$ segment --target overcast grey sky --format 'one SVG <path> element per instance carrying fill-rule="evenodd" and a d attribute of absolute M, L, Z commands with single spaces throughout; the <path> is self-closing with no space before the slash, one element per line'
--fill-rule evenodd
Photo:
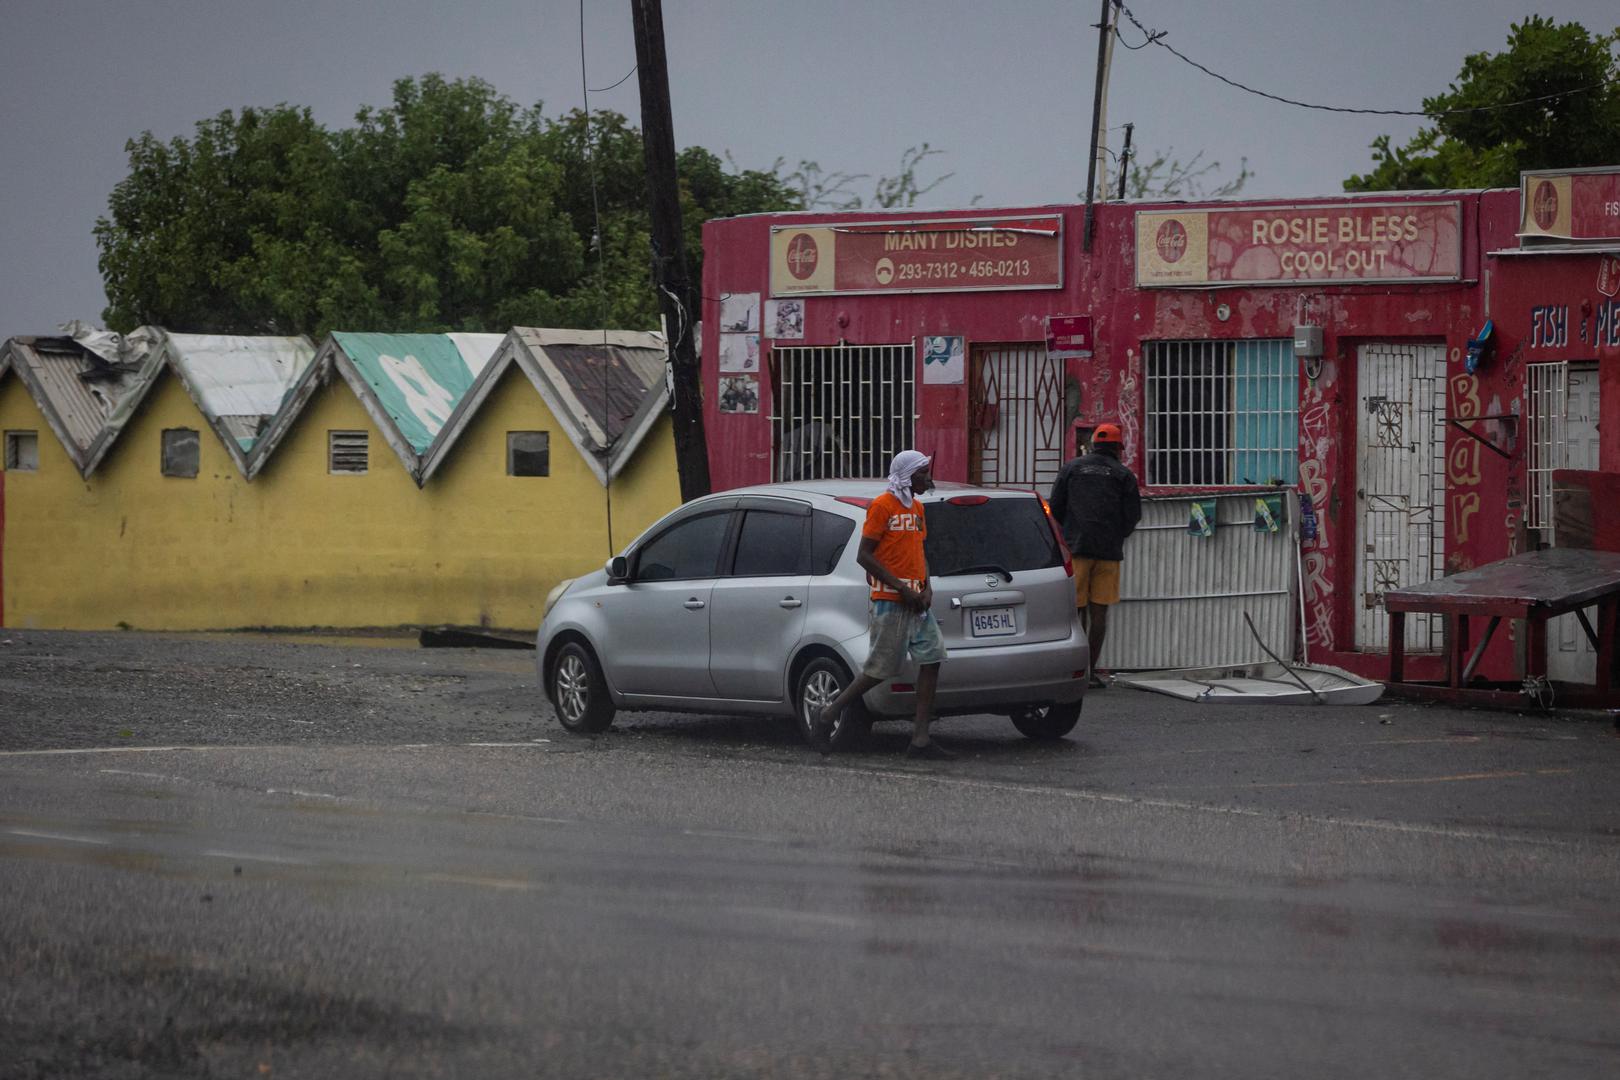
<path fill-rule="evenodd" d="M 125 169 L 124 142 L 146 129 L 163 138 L 191 135 L 195 121 L 226 109 L 287 103 L 308 105 L 327 126 L 345 126 L 361 104 L 386 105 L 394 78 L 431 72 L 481 77 L 521 104 L 543 103 L 551 116 L 581 105 L 580 4 L 568 0 L 0 0 L 7 49 L 0 82 L 0 336 L 48 332 L 72 317 L 98 321 L 104 305 L 92 228 Z M 948 152 L 930 163 L 956 175 L 927 197 L 929 206 L 1068 202 L 1084 189 L 1096 43 L 1098 0 L 664 0 L 677 142 L 730 153 L 741 167 L 768 167 L 775 158 L 817 160 L 826 169 L 878 175 L 894 171 L 904 148 L 925 141 Z M 1454 79 L 1466 53 L 1502 49 L 1510 23 L 1528 14 L 1527 0 L 1225 0 L 1129 0 L 1139 19 L 1205 65 L 1271 92 L 1310 101 L 1367 107 L 1415 108 Z M 1245 193 L 1292 196 L 1337 191 L 1344 177 L 1369 166 L 1367 144 L 1382 131 L 1404 139 L 1418 127 L 1413 119 L 1332 115 L 1275 104 L 1216 83 L 1158 48 L 1116 51 L 1108 124 L 1134 122 L 1137 147 L 1205 154 L 1232 170 L 1245 155 L 1255 175 Z M 620 80 L 635 64 L 629 0 L 585 0 L 584 38 L 590 87 Z M 1620 21 L 1615 0 L 1542 2 L 1539 13 L 1604 31 Z M 590 101 L 640 120 L 637 82 L 632 79 Z"/>

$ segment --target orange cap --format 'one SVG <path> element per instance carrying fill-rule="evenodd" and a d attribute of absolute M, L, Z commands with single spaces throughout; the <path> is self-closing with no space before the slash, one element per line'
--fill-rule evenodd
<path fill-rule="evenodd" d="M 1108 423 L 1101 423 L 1094 429 L 1091 440 L 1094 443 L 1122 443 L 1123 441 L 1120 429 L 1116 424 Z"/>

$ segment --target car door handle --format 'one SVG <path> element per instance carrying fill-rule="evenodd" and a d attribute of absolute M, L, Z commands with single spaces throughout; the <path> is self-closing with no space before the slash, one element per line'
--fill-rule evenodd
<path fill-rule="evenodd" d="M 691 597 L 684 603 L 684 607 L 688 610 L 699 610 L 705 607 L 705 602 L 695 597 Z"/>
<path fill-rule="evenodd" d="M 779 601 L 779 606 L 785 609 L 794 609 L 802 606 L 802 601 L 790 596 Z"/>

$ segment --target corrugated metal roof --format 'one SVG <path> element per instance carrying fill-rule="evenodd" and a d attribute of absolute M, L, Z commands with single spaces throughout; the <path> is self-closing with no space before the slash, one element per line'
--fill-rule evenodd
<path fill-rule="evenodd" d="M 158 369 L 150 335 L 131 335 L 119 360 L 112 361 L 89 348 L 74 336 L 21 336 L 9 340 L 5 347 L 13 367 L 82 475 L 88 476 L 133 413 Z"/>
<path fill-rule="evenodd" d="M 332 336 L 365 389 L 355 386 L 364 399 L 380 407 L 388 423 L 409 447 L 409 452 L 418 459 L 427 452 L 490 357 L 484 342 L 478 340 L 492 335 L 390 334 L 335 332 Z M 407 467 L 416 475 L 420 461 L 406 460 Z M 465 353 L 456 339 L 461 337 L 471 348 Z"/>
<path fill-rule="evenodd" d="M 259 437 L 314 359 L 314 344 L 304 337 L 204 335 L 165 333 L 164 357 L 244 475 L 248 474 L 247 457 Z"/>
<path fill-rule="evenodd" d="M 559 420 L 571 440 L 605 485 L 617 476 L 651 428 L 669 398 L 666 383 L 667 348 L 662 334 L 645 332 L 560 330 L 518 327 L 511 331 L 517 347 L 514 355 Z"/>

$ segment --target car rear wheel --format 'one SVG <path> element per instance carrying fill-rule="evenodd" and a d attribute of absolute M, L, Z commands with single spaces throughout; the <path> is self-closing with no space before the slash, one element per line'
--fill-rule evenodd
<path fill-rule="evenodd" d="M 1011 720 L 1019 732 L 1031 739 L 1046 741 L 1061 739 L 1072 731 L 1077 724 L 1082 708 L 1082 701 L 1065 704 L 1051 704 L 1024 708 L 1011 713 Z"/>
<path fill-rule="evenodd" d="M 799 674 L 795 694 L 799 729 L 806 740 L 810 739 L 811 723 L 818 710 L 830 704 L 853 680 L 842 663 L 830 657 L 818 657 L 807 664 Z M 855 702 L 844 709 L 831 739 L 833 747 L 840 750 L 851 748 L 871 729 L 872 719 L 861 703 Z"/>
<path fill-rule="evenodd" d="M 561 649 L 553 666 L 551 694 L 558 720 L 566 730 L 578 733 L 595 733 L 603 731 L 611 724 L 615 711 L 599 663 L 589 648 L 578 642 L 570 642 Z"/>

